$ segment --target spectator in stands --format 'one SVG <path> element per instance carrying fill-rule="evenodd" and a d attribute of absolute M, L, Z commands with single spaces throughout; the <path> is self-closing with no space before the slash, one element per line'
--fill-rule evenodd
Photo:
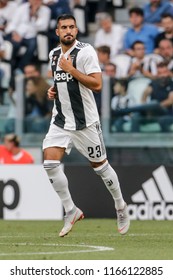
<path fill-rule="evenodd" d="M 113 95 L 114 89 L 113 89 L 116 79 L 117 67 L 114 63 L 110 62 L 106 64 L 105 65 L 104 69 L 103 74 L 109 77 L 110 79 L 110 85 L 111 95 Z"/>
<path fill-rule="evenodd" d="M 110 62 L 106 64 L 105 65 L 103 73 L 104 75 L 109 77 L 110 79 L 110 85 L 111 91 L 113 94 L 113 87 L 116 79 L 117 67 L 114 63 Z"/>
<path fill-rule="evenodd" d="M 161 22 L 161 18 L 164 13 L 168 13 L 172 15 L 173 15 L 173 9 L 169 2 L 160 0 L 150 0 L 150 2 L 145 5 L 143 9 L 144 13 L 144 21 L 147 23 L 154 24 L 160 26 Z"/>
<path fill-rule="evenodd" d="M 24 75 L 26 79 L 32 77 L 40 77 L 41 75 L 40 70 L 40 66 L 39 68 L 38 64 L 29 64 L 25 66 L 24 69 Z"/>
<path fill-rule="evenodd" d="M 145 47 L 143 42 L 139 41 L 135 41 L 132 46 L 133 53 L 133 57 L 132 57 L 128 73 L 128 76 L 134 78 L 138 77 L 143 76 L 144 56 L 145 58 Z"/>
<path fill-rule="evenodd" d="M 0 30 L 1 32 L 2 30 L 4 37 L 6 33 L 6 29 L 12 20 L 15 13 L 17 9 L 18 5 L 14 1 L 4 0 L 0 0 Z"/>
<path fill-rule="evenodd" d="M 50 20 L 50 9 L 42 4 L 42 0 L 29 0 L 29 2 L 20 5 L 15 13 L 11 23 L 7 26 L 6 33 L 8 33 L 7 39 L 11 42 L 13 46 L 12 61 L 11 60 L 12 66 L 12 74 L 14 69 L 18 68 L 23 71 L 24 66 L 28 64 L 33 60 L 35 51 L 37 50 L 37 46 L 36 37 L 39 32 L 44 32 L 48 31 Z M 19 63 L 17 59 L 19 50 L 22 46 L 26 46 L 26 51 L 24 55 L 20 56 Z"/>
<path fill-rule="evenodd" d="M 146 53 L 152 53 L 154 49 L 154 42 L 155 38 L 158 34 L 158 28 L 152 25 L 144 24 L 144 16 L 142 8 L 134 7 L 129 10 L 129 14 L 130 20 L 132 27 L 130 27 L 127 31 L 125 35 L 124 42 L 124 49 L 126 53 L 132 56 L 133 56 L 134 52 L 133 54 L 132 46 L 134 42 L 139 40 L 143 42 L 145 46 Z"/>
<path fill-rule="evenodd" d="M 116 78 L 116 65 L 113 63 L 109 62 L 105 64 L 103 73 L 111 78 L 114 78 L 112 79 Z"/>
<path fill-rule="evenodd" d="M 20 140 L 18 136 L 14 134 L 7 134 L 4 138 L 4 145 L 0 145 L 0 164 L 32 164 L 34 163 L 34 159 L 33 158 L 27 151 L 20 147 Z"/>
<path fill-rule="evenodd" d="M 143 42 L 141 41 L 135 41 L 132 46 L 133 53 L 133 57 L 131 58 L 129 68 L 128 75 L 126 75 L 130 78 L 134 78 L 143 77 L 151 78 L 155 77 L 157 71 L 155 69 L 158 57 L 156 60 L 156 55 L 146 55 L 145 52 L 145 46 Z"/>
<path fill-rule="evenodd" d="M 45 76 L 44 77 L 41 73 L 40 66 L 39 64 L 29 64 L 24 67 L 24 76 L 26 81 L 29 78 L 35 77 L 39 77 L 43 84 L 45 84 L 49 83 L 49 82 L 49 80 L 51 80 L 50 82 L 51 82 L 53 81 L 51 79 L 52 75 L 51 69 L 48 73 L 47 72 Z M 51 76 L 48 76 L 49 75 Z"/>
<path fill-rule="evenodd" d="M 161 40 L 164 39 L 168 39 L 172 41 L 173 44 L 173 16 L 169 14 L 163 14 L 162 17 L 161 22 L 161 26 L 162 26 L 164 31 L 160 33 L 159 33 L 155 39 L 155 53 L 158 53 L 158 46 Z"/>
<path fill-rule="evenodd" d="M 169 70 L 169 76 L 173 76 L 173 43 L 171 40 L 167 39 L 162 39 L 159 43 L 158 48 L 157 50 L 158 54 L 152 53 L 154 54 L 146 55 L 145 57 L 143 67 L 143 71 L 142 71 L 145 77 L 147 77 L 151 79 L 153 79 L 157 78 L 158 74 L 157 72 L 158 68 L 157 69 L 157 64 L 161 62 L 166 62 Z"/>
<path fill-rule="evenodd" d="M 46 93 L 48 87 L 50 87 L 45 78 L 41 76 L 38 66 L 33 64 L 34 65 L 27 65 L 24 69 L 25 79 L 24 88 L 24 92 L 28 92 L 28 96 L 25 101 L 24 108 L 25 106 L 26 123 L 25 121 L 26 127 L 26 132 L 42 132 L 46 130 L 50 112 L 52 109 L 52 103 L 49 99 L 48 101 Z M 8 113 L 4 127 L 5 133 L 13 133 L 15 130 L 16 108 L 16 103 L 18 94 L 14 87 L 14 90 L 9 90 L 9 97 L 10 101 Z M 45 115 L 47 111 L 47 116 Z M 30 118 L 33 117 L 33 119 Z"/>
<path fill-rule="evenodd" d="M 129 101 L 130 103 L 129 97 L 127 94 L 128 80 L 126 79 L 120 79 L 116 81 L 113 88 L 114 88 L 114 92 L 115 96 L 111 99 L 112 120 L 113 120 L 112 127 L 113 131 L 115 127 L 117 132 L 123 132 L 123 124 L 128 121 L 130 120 L 130 116 L 128 114 L 123 116 L 118 114 L 119 110 L 122 109 L 127 108 L 129 105 Z"/>
<path fill-rule="evenodd" d="M 162 39 L 159 43 L 158 50 L 159 56 L 160 54 L 160 59 L 161 61 L 165 61 L 167 63 L 168 67 L 168 68 L 172 73 L 173 76 L 173 42 L 168 39 Z"/>
<path fill-rule="evenodd" d="M 102 13 L 100 16 L 100 27 L 98 31 L 97 31 L 95 35 L 95 39 L 94 44 L 95 48 L 105 45 L 109 46 L 111 50 L 111 54 L 110 55 L 111 59 L 114 58 L 114 57 L 116 54 L 121 52 L 123 47 L 123 40 L 125 31 L 124 27 L 118 24 L 113 23 L 111 15 L 107 13 Z"/>
<path fill-rule="evenodd" d="M 164 132 L 171 123 L 166 121 L 173 120 L 173 81 L 170 76 L 170 72 L 165 62 L 162 62 L 157 65 L 158 71 L 158 79 L 152 80 L 144 92 L 142 97 L 142 101 L 144 105 L 138 106 L 136 108 L 137 113 L 133 114 L 132 121 L 132 132 L 140 132 L 140 124 L 144 124 L 154 122 L 158 122 L 162 124 L 161 127 Z M 131 110 L 134 112 L 136 110 Z"/>
<path fill-rule="evenodd" d="M 173 56 L 173 45 L 172 41 L 171 41 L 168 39 L 162 39 L 159 43 L 158 48 L 159 46 L 159 50 L 158 52 L 163 58 L 165 60 L 169 63 Z"/>
<path fill-rule="evenodd" d="M 97 48 L 97 53 L 100 66 L 101 70 L 104 71 L 105 64 L 109 63 L 110 61 L 110 47 L 106 45 L 104 45 Z"/>
<path fill-rule="evenodd" d="M 24 67 L 24 76 L 26 81 L 28 78 L 35 77 L 39 77 L 43 84 L 45 84 L 49 83 L 49 79 L 52 77 L 52 73 L 48 71 L 44 77 L 41 73 L 40 66 L 39 64 L 29 64 Z M 47 75 L 51 74 L 50 75 L 50 76 Z"/>
<path fill-rule="evenodd" d="M 116 78 L 117 67 L 114 63 L 110 62 L 106 64 L 105 65 L 104 69 L 103 74 L 109 77 L 110 79 L 110 84 L 111 92 L 113 92 L 113 88 Z"/>
<path fill-rule="evenodd" d="M 14 15 L 17 10 L 18 4 L 14 1 L 4 0 L 0 0 L 0 33 L 1 33 L 3 38 L 5 39 L 7 34 L 6 31 L 13 18 Z M 10 61 L 8 65 L 7 61 L 5 65 L 5 62 L 3 65 L 3 81 L 2 81 L 4 89 L 8 88 L 11 75 L 10 70 L 11 70 L 10 65 Z M 8 57 L 10 57 L 12 47 L 10 43 L 8 45 L 4 40 L 5 46 L 5 55 L 4 59 L 7 59 L 8 61 Z M 2 78 L 2 74 L 1 72 L 1 76 Z M 0 68 L 2 68 L 1 65 Z"/>
<path fill-rule="evenodd" d="M 52 107 L 53 105 L 51 101 L 47 99 L 47 91 L 50 87 L 50 86 L 45 80 L 40 77 L 31 77 L 27 79 L 26 86 L 25 110 L 26 132 L 45 132 L 48 127 L 50 120 L 51 113 Z"/>

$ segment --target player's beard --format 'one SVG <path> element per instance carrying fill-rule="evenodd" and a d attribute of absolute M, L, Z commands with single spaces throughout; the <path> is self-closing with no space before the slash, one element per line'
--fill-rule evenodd
<path fill-rule="evenodd" d="M 71 36 L 72 38 L 71 39 L 63 39 L 61 38 L 61 42 L 63 45 L 69 46 L 69 45 L 72 45 L 76 39 L 76 37 L 73 37 Z M 65 36 L 68 37 L 68 36 Z M 69 35 L 70 36 L 70 35 Z"/>

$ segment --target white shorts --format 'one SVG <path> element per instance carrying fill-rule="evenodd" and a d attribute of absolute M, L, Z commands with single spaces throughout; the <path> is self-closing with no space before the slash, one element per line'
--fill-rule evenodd
<path fill-rule="evenodd" d="M 83 129 L 84 130 L 75 130 L 73 131 L 65 130 L 59 127 L 54 124 L 51 124 L 48 132 L 43 141 L 43 150 L 49 147 L 60 147 L 65 148 L 65 153 L 69 154 L 73 146 L 75 146 L 77 150 L 89 160 L 89 161 L 94 162 L 99 162 L 103 161 L 106 157 L 106 153 L 100 122 L 95 122 L 95 123 L 88 127 Z"/>

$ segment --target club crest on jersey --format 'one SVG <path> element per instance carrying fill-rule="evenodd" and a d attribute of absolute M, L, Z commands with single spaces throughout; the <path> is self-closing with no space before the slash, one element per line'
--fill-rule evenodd
<path fill-rule="evenodd" d="M 69 73 L 62 71 L 54 71 L 54 81 L 57 82 L 68 82 L 72 80 L 73 80 L 73 76 Z"/>
<path fill-rule="evenodd" d="M 75 57 L 75 55 L 73 54 L 71 55 L 70 56 L 72 61 L 72 63 Z"/>

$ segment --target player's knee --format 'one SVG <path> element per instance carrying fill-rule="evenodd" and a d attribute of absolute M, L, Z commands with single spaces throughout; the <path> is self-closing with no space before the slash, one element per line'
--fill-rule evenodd
<path fill-rule="evenodd" d="M 93 168 L 97 175 L 101 176 L 107 169 L 109 164 L 107 160 L 103 163 L 103 164 L 98 167 L 94 168 Z"/>
<path fill-rule="evenodd" d="M 92 162 L 90 161 L 91 166 L 94 168 L 96 168 L 102 166 L 106 161 L 107 163 L 107 161 L 106 157 L 103 161 L 99 162 Z"/>
<path fill-rule="evenodd" d="M 57 169 L 60 165 L 60 161 L 48 160 L 44 160 L 43 165 L 44 168 L 48 175 L 51 176 L 52 174 L 53 172 L 54 174 L 55 169 Z"/>

